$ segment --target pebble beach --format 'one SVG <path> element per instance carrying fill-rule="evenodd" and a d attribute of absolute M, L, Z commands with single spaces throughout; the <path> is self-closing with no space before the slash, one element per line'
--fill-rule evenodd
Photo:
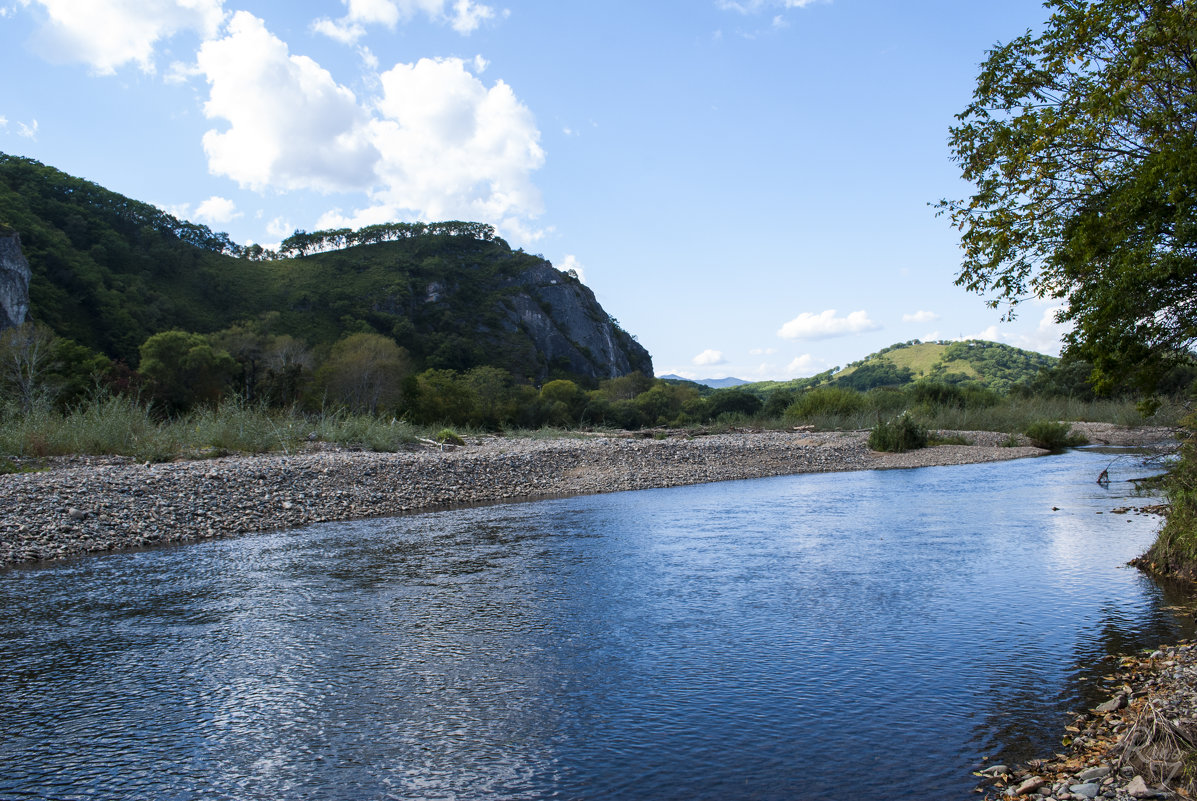
<path fill-rule="evenodd" d="M 133 548 L 295 528 L 314 523 L 396 515 L 456 506 L 663 487 L 801 473 L 948 465 L 1021 458 L 1046 453 L 1032 446 L 1003 447 L 1008 436 L 991 432 L 953 432 L 973 444 L 940 446 L 898 454 L 872 452 L 867 446 L 867 432 L 741 431 L 697 437 L 672 436 L 659 439 L 622 436 L 546 439 L 492 437 L 470 440 L 465 446 L 382 453 L 320 448 L 301 453 L 240 456 L 151 464 L 110 457 L 78 457 L 53 460 L 37 471 L 0 476 L 0 503 L 6 511 L 0 523 L 0 564 L 24 563 Z"/>

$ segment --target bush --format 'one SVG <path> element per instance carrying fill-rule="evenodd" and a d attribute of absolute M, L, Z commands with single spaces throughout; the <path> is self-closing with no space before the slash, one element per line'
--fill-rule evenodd
<path fill-rule="evenodd" d="M 924 448 L 928 443 L 928 430 L 908 414 L 904 413 L 889 421 L 881 421 L 871 430 L 868 442 L 870 448 L 877 451 L 894 452 L 902 452 Z"/>
<path fill-rule="evenodd" d="M 786 409 L 784 414 L 787 419 L 806 420 L 818 416 L 845 416 L 860 412 L 866 408 L 867 402 L 863 395 L 853 390 L 825 386 L 808 391 Z"/>
<path fill-rule="evenodd" d="M 1084 444 L 1088 441 L 1082 436 L 1070 435 L 1071 426 L 1067 423 L 1045 420 L 1038 420 L 1028 425 L 1024 432 L 1034 446 L 1054 452 L 1058 452 L 1070 447 Z"/>

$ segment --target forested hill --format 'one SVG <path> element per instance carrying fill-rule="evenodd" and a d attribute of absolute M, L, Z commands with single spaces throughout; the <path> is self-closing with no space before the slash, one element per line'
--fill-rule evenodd
<path fill-rule="evenodd" d="M 208 334 L 240 322 L 268 321 L 272 333 L 292 336 L 316 348 L 361 331 L 390 337 L 408 351 L 416 369 L 438 368 L 463 370 L 482 365 L 497 366 L 521 378 L 577 377 L 591 381 L 639 371 L 652 375 L 651 356 L 605 312 L 577 277 L 556 270 L 543 258 L 512 249 L 487 226 L 475 223 L 377 225 L 359 232 L 299 232 L 284 243 L 283 257 L 255 246 L 244 248 L 220 234 L 29 159 L 0 154 L 0 227 L 15 229 L 31 269 L 30 317 L 51 327 L 58 334 L 136 366 L 139 346 L 153 333 L 174 329 Z"/>
<path fill-rule="evenodd" d="M 799 389 L 825 384 L 863 391 L 882 386 L 899 387 L 921 380 L 930 380 L 950 384 L 970 383 L 1005 392 L 1015 385 L 1032 381 L 1042 369 L 1054 367 L 1059 360 L 1054 357 L 986 340 L 968 340 L 956 342 L 921 342 L 916 340 L 890 346 L 842 369 L 830 371 L 810 378 L 786 382 L 762 382 L 745 387 L 761 391 L 785 388 Z"/>

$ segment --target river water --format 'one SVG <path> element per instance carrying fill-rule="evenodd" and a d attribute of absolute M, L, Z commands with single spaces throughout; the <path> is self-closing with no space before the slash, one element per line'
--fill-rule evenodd
<path fill-rule="evenodd" d="M 630 799 L 888 799 L 969 797 L 981 757 L 1009 761 L 1051 752 L 1072 712 L 1096 702 L 1101 657 L 1192 634 L 1192 619 L 1173 611 L 1167 591 L 1123 564 L 1151 544 L 1156 518 L 1109 513 L 1117 505 L 1150 503 L 1123 480 L 1151 472 L 1129 456 L 1085 450 L 1052 457 L 973 466 L 795 476 L 477 508 L 352 523 L 0 571 L 0 798 L 319 799 L 625 798 Z M 1108 465 L 1114 483 L 1103 489 L 1094 479 Z"/>

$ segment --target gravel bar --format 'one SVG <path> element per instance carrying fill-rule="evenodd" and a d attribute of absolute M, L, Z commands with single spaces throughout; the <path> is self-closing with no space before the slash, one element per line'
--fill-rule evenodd
<path fill-rule="evenodd" d="M 765 431 L 654 439 L 619 436 L 549 439 L 487 437 L 453 449 L 386 453 L 326 449 L 288 455 L 274 454 L 146 464 L 115 457 L 77 457 L 53 460 L 46 471 L 0 475 L 0 565 L 299 527 L 314 523 L 394 515 L 464 505 L 663 487 L 799 473 L 970 463 L 1042 454 L 1032 447 L 996 447 L 996 442 L 970 446 L 948 445 L 902 454 L 878 454 L 867 449 L 865 432 L 810 433 Z M 991 438 L 1001 436 L 981 433 L 969 437 Z"/>
<path fill-rule="evenodd" d="M 47 471 L 0 475 L 0 565 L 294 528 L 314 523 L 385 516 L 464 505 L 663 487 L 799 473 L 950 465 L 1010 459 L 1045 453 L 1034 447 L 1000 447 L 1009 436 L 990 432 L 956 432 L 973 445 L 944 445 L 901 454 L 881 454 L 867 449 L 867 432 L 739 431 L 698 437 L 672 436 L 661 439 L 624 436 L 548 439 L 486 437 L 454 449 L 385 453 L 324 449 L 289 455 L 276 454 L 145 464 L 115 457 L 76 457 L 52 460 Z"/>

